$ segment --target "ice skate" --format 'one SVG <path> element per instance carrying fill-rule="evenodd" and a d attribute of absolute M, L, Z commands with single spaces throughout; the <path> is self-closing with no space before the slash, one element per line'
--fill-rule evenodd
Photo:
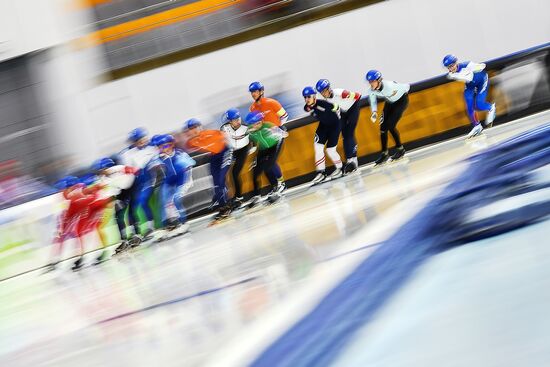
<path fill-rule="evenodd" d="M 386 151 L 384 152 L 382 152 L 379 158 L 374 162 L 375 164 L 375 166 L 377 166 L 381 165 L 387 161 L 388 161 L 389 157 L 389 153 Z"/>
<path fill-rule="evenodd" d="M 314 185 L 320 184 L 320 183 L 324 182 L 327 178 L 327 176 L 325 172 L 323 171 L 319 171 L 314 178 L 311 183 Z"/>
<path fill-rule="evenodd" d="M 154 232 L 152 228 L 149 228 L 143 233 L 141 242 L 145 242 L 151 240 L 153 237 L 153 232 Z"/>
<path fill-rule="evenodd" d="M 482 124 L 479 124 L 473 127 L 473 128 L 467 136 L 467 140 L 468 139 L 478 136 L 481 133 L 483 129 L 481 125 Z"/>
<path fill-rule="evenodd" d="M 51 263 L 45 266 L 42 273 L 48 273 L 56 270 L 58 262 L 53 262 L 55 263 Z"/>
<path fill-rule="evenodd" d="M 136 234 L 132 236 L 132 237 L 129 241 L 130 248 L 134 248 L 140 246 L 140 245 L 143 241 L 143 237 L 141 235 L 137 234 Z"/>
<path fill-rule="evenodd" d="M 331 173 L 330 178 L 332 180 L 334 180 L 342 177 L 343 176 L 343 172 L 341 168 L 337 168 Z"/>
<path fill-rule="evenodd" d="M 125 251 L 130 248 L 130 245 L 128 240 L 123 240 L 119 246 L 115 249 L 115 255 L 117 255 Z"/>
<path fill-rule="evenodd" d="M 169 238 L 169 234 L 168 230 L 164 229 L 160 229 L 155 232 L 155 233 L 152 240 L 153 243 L 158 243 L 166 240 Z"/>
<path fill-rule="evenodd" d="M 108 260 L 108 255 L 107 251 L 103 250 L 100 255 L 96 258 L 93 264 L 94 265 L 98 265 Z"/>
<path fill-rule="evenodd" d="M 278 194 L 282 195 L 286 190 L 287 189 L 286 182 L 284 181 L 279 181 L 277 186 L 277 190 Z"/>
<path fill-rule="evenodd" d="M 281 196 L 278 191 L 274 191 L 268 196 L 267 201 L 268 204 L 273 204 L 277 202 L 281 199 Z"/>
<path fill-rule="evenodd" d="M 358 166 L 354 163 L 356 162 L 348 162 L 344 165 L 343 169 L 344 175 L 348 175 L 357 171 Z"/>
<path fill-rule="evenodd" d="M 251 209 L 259 205 L 260 203 L 260 198 L 259 196 L 255 196 L 251 198 L 250 202 L 246 205 L 246 209 Z"/>
<path fill-rule="evenodd" d="M 71 266 L 71 270 L 76 271 L 80 270 L 83 266 L 83 257 L 79 257 L 74 263 L 72 267 Z"/>
<path fill-rule="evenodd" d="M 404 157 L 405 153 L 405 151 L 404 147 L 400 146 L 402 147 L 398 147 L 396 152 L 391 156 L 391 160 L 394 161 L 396 161 Z"/>
<path fill-rule="evenodd" d="M 231 209 L 234 210 L 240 209 L 243 203 L 243 197 L 236 197 L 232 200 L 231 205 Z"/>
<path fill-rule="evenodd" d="M 213 221 L 208 225 L 211 226 L 220 223 L 229 218 L 231 213 L 231 209 L 227 206 L 223 208 L 215 215 Z"/>
<path fill-rule="evenodd" d="M 189 232 L 189 225 L 188 223 L 185 223 L 181 224 L 171 232 L 173 232 L 173 237 L 175 237 L 183 235 Z"/>

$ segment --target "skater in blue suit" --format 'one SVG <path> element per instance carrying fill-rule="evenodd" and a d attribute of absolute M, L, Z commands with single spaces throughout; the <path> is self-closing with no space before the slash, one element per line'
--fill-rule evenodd
<path fill-rule="evenodd" d="M 449 54 L 444 57 L 443 62 L 443 66 L 447 68 L 449 72 L 447 76 L 450 79 L 465 82 L 464 98 L 466 103 L 467 111 L 468 116 L 473 127 L 467 137 L 470 138 L 479 135 L 483 129 L 482 125 L 479 121 L 476 115 L 475 111 L 488 111 L 487 117 L 484 126 L 488 127 L 492 125 L 496 114 L 496 108 L 495 103 L 488 103 L 486 100 L 489 88 L 489 80 L 487 72 L 485 70 L 486 65 L 483 63 L 477 63 L 469 61 L 459 62 L 456 56 Z"/>

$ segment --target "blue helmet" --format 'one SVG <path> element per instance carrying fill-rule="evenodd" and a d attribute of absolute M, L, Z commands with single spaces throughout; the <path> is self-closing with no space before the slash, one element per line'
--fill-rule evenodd
<path fill-rule="evenodd" d="M 152 136 L 149 144 L 151 146 L 157 146 L 157 143 L 156 142 L 158 141 L 159 137 L 163 136 L 161 135 L 157 134 Z"/>
<path fill-rule="evenodd" d="M 111 167 L 113 167 L 115 164 L 114 160 L 110 158 L 106 157 L 107 158 L 102 158 L 98 160 L 93 164 L 92 168 L 97 171 L 105 169 Z"/>
<path fill-rule="evenodd" d="M 252 82 L 249 86 L 249 92 L 251 92 L 259 90 L 264 90 L 264 85 L 260 82 L 258 81 L 254 81 L 256 82 Z"/>
<path fill-rule="evenodd" d="M 366 75 L 366 80 L 369 82 L 381 79 L 382 77 L 382 73 L 377 70 L 370 70 Z"/>
<path fill-rule="evenodd" d="M 325 79 L 320 79 L 316 84 L 315 89 L 320 93 L 324 90 L 328 88 L 330 88 L 330 84 L 329 80 Z"/>
<path fill-rule="evenodd" d="M 258 111 L 253 111 L 249 113 L 248 113 L 245 118 L 244 124 L 248 126 L 259 122 L 263 120 L 264 116 L 262 112 Z"/>
<path fill-rule="evenodd" d="M 241 118 L 239 110 L 236 108 L 232 108 L 228 110 L 227 110 L 224 116 L 225 121 L 229 121 Z"/>
<path fill-rule="evenodd" d="M 316 92 L 314 88 L 310 86 L 308 86 L 304 88 L 302 92 L 303 97 L 314 95 L 316 95 Z"/>
<path fill-rule="evenodd" d="M 450 67 L 448 66 L 452 65 L 458 61 L 458 58 L 455 56 L 451 54 L 449 54 L 444 57 L 442 62 L 445 67 Z"/>
<path fill-rule="evenodd" d="M 175 142 L 175 138 L 171 135 L 169 134 L 165 134 L 159 136 L 156 141 L 156 145 L 158 146 L 169 143 L 173 143 Z"/>
<path fill-rule="evenodd" d="M 87 186 L 93 185 L 94 184 L 98 181 L 98 177 L 94 174 L 87 174 L 81 177 L 80 176 L 79 182 Z"/>
<path fill-rule="evenodd" d="M 79 183 L 78 177 L 74 176 L 67 176 L 57 181 L 54 185 L 57 189 L 62 190 L 66 189 L 75 185 Z"/>
<path fill-rule="evenodd" d="M 184 122 L 183 130 L 185 131 L 196 127 L 202 126 L 202 124 L 199 120 L 195 118 L 192 118 Z"/>
<path fill-rule="evenodd" d="M 144 128 L 138 127 L 140 128 L 133 129 L 128 135 L 128 140 L 133 143 L 134 143 L 143 138 L 147 136 L 148 134 L 147 130 Z"/>

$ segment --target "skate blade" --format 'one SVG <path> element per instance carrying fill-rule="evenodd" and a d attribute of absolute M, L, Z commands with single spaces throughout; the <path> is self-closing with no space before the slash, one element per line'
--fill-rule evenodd
<path fill-rule="evenodd" d="M 208 227 L 216 226 L 229 221 L 234 218 L 227 217 L 229 218 L 225 218 L 211 221 L 208 225 Z"/>
<path fill-rule="evenodd" d="M 409 163 L 409 158 L 405 157 L 402 157 L 395 160 L 392 159 L 388 162 L 392 164 Z"/>
<path fill-rule="evenodd" d="M 109 257 L 107 258 L 106 258 L 102 260 L 95 260 L 91 265 L 93 266 L 97 266 L 102 264 L 110 260 L 111 258 Z"/>

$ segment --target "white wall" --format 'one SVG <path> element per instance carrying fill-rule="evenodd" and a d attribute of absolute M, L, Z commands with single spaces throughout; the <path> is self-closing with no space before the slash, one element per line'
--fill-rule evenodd
<path fill-rule="evenodd" d="M 101 85 L 87 92 L 84 98 L 89 114 L 88 119 L 94 126 L 95 152 L 111 152 L 121 144 L 127 131 L 137 126 L 146 126 L 153 133 L 177 129 L 185 119 L 193 116 L 208 119 L 229 107 L 251 102 L 246 86 L 253 80 L 262 80 L 266 85 L 266 95 L 289 90 L 301 101 L 301 88 L 323 77 L 330 79 L 334 85 L 365 92 L 364 75 L 369 68 L 378 68 L 387 77 L 399 81 L 414 82 L 443 73 L 440 63 L 443 56 L 451 52 L 464 59 L 487 60 L 550 41 L 550 0 L 464 0 L 457 2 L 438 0 L 392 0 L 378 4 L 245 43 L 120 80 Z"/>
<path fill-rule="evenodd" d="M 72 0 L 0 0 L 0 61 L 19 56 L 34 51 L 58 45 L 76 36 L 78 28 L 88 21 L 84 21 L 85 10 L 77 10 L 71 4 Z"/>

